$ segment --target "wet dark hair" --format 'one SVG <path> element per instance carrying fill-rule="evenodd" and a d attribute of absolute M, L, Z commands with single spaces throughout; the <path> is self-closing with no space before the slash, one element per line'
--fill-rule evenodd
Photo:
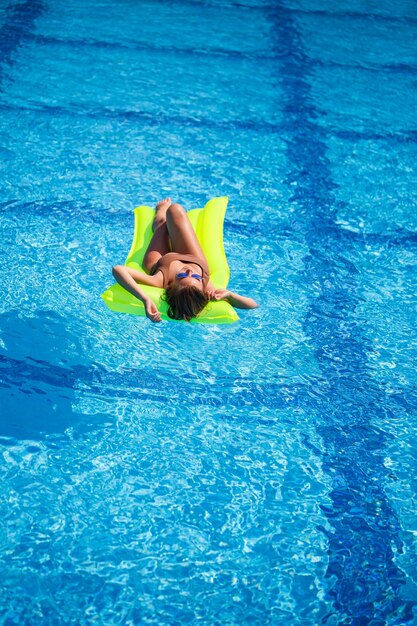
<path fill-rule="evenodd" d="M 200 313 L 208 303 L 209 299 L 203 291 L 197 287 L 193 286 L 183 286 L 174 283 L 166 288 L 164 298 L 168 305 L 168 316 L 172 319 L 189 321 Z"/>

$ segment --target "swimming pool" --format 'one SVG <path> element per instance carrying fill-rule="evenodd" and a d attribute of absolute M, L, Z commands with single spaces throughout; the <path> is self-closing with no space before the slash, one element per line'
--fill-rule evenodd
<path fill-rule="evenodd" d="M 1 619 L 3 624 L 274 624 L 309 625 L 416 624 L 416 524 L 415 271 L 417 248 L 415 86 L 417 20 L 413 2 L 309 0 L 157 1 L 24 0 L 3 5 L 0 13 L 1 205 L 2 292 L 1 313 Z M 124 261 L 131 243 L 134 205 L 154 202 L 167 194 L 191 208 L 202 205 L 212 196 L 229 195 L 224 234 L 233 288 L 260 301 L 260 309 L 242 313 L 240 323 L 226 327 L 166 323 L 155 326 L 138 318 L 109 312 L 99 296 L 112 281 L 111 266 Z"/>

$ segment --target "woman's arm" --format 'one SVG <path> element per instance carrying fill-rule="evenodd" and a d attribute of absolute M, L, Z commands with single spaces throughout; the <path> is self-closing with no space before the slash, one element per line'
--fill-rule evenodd
<path fill-rule="evenodd" d="M 144 303 L 146 314 L 149 319 L 154 322 L 161 322 L 161 316 L 156 306 L 153 302 L 144 292 L 137 283 L 137 280 L 144 284 L 150 285 L 151 286 L 162 287 L 162 279 L 159 275 L 151 276 L 137 270 L 120 265 L 118 265 L 113 267 L 112 273 L 114 277 L 121 286 Z"/>
<path fill-rule="evenodd" d="M 132 277 L 134 284 L 138 283 L 162 288 L 163 284 L 163 280 L 162 273 L 158 272 L 154 275 L 150 275 L 138 270 L 122 265 L 117 265 L 113 267 L 113 275 L 117 281 L 119 276 L 127 280 L 131 284 L 129 277 Z"/>
<path fill-rule="evenodd" d="M 218 301 L 219 300 L 225 300 L 231 304 L 234 308 L 249 309 L 258 308 L 259 305 L 252 299 L 230 291 L 223 289 L 217 289 L 215 291 L 213 299 Z"/>

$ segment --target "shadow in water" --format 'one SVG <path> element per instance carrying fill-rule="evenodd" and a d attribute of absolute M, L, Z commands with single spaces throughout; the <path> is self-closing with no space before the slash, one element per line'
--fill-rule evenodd
<path fill-rule="evenodd" d="M 95 375 L 95 367 L 93 363 L 79 364 L 83 357 L 76 331 L 71 329 L 66 320 L 53 311 L 39 311 L 31 316 L 25 316 L 16 311 L 11 311 L 0 315 L 0 437 L 19 439 L 42 439 L 49 434 L 63 433 L 67 428 L 78 425 L 83 431 L 103 422 L 103 415 L 83 415 L 75 412 L 73 408 L 76 400 L 76 387 L 81 383 L 90 385 Z"/>

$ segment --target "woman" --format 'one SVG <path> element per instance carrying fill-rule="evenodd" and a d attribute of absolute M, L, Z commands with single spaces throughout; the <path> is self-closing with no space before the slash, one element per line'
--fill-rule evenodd
<path fill-rule="evenodd" d="M 188 321 L 199 314 L 210 300 L 227 300 L 233 307 L 250 309 L 258 306 L 255 301 L 223 289 L 215 289 L 210 281 L 208 264 L 190 221 L 183 207 L 167 198 L 157 203 L 153 226 L 153 235 L 145 255 L 143 263 L 146 273 L 119 264 L 113 268 L 113 275 L 119 284 L 143 302 L 147 317 L 153 322 L 161 322 L 161 316 L 156 306 L 140 287 L 140 283 L 165 289 L 165 297 L 169 307 L 168 314 L 171 318 Z"/>

